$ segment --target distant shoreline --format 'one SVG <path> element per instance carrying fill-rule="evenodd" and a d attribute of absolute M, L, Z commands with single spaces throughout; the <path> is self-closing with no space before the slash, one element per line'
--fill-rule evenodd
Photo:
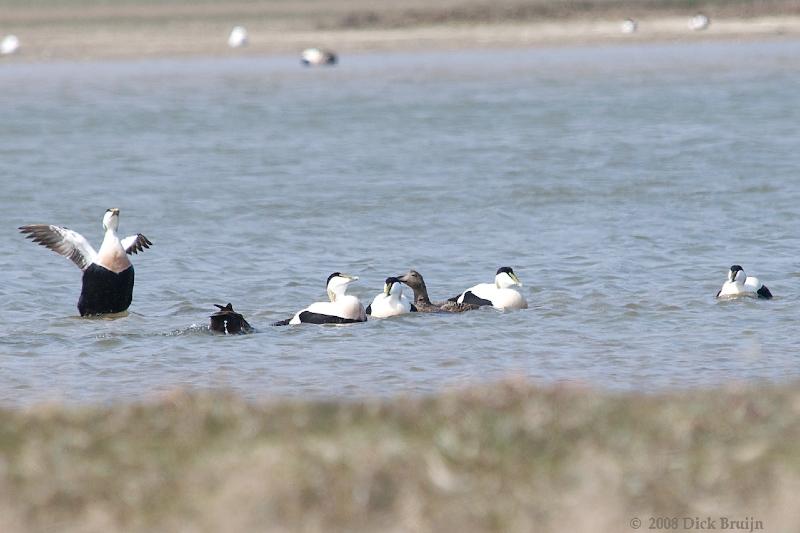
<path fill-rule="evenodd" d="M 301 19 L 277 20 L 258 12 L 221 15 L 211 8 L 187 17 L 183 11 L 156 10 L 152 14 L 142 5 L 137 12 L 130 9 L 112 10 L 101 6 L 89 8 L 87 17 L 78 18 L 61 8 L 51 12 L 9 9 L 0 16 L 0 37 L 12 33 L 19 37 L 22 46 L 16 55 L 0 57 L 0 63 L 74 60 L 160 58 L 164 57 L 249 56 L 298 53 L 309 46 L 329 48 L 341 54 L 384 50 L 401 51 L 507 47 L 530 47 L 566 45 L 800 38 L 800 13 L 780 16 L 711 16 L 711 25 L 704 31 L 689 30 L 688 23 L 692 10 L 684 16 L 652 14 L 636 19 L 638 26 L 636 33 L 625 34 L 620 27 L 624 18 L 615 18 L 616 10 L 593 19 L 580 16 L 539 20 L 487 20 L 432 23 L 423 17 L 415 24 L 396 26 L 378 21 L 371 25 L 339 18 L 337 23 Z M 237 49 L 228 48 L 226 41 L 231 28 L 237 24 L 245 26 L 249 33 L 249 46 Z"/>

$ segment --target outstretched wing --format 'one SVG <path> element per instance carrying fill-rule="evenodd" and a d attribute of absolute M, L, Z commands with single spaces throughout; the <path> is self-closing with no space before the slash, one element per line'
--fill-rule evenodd
<path fill-rule="evenodd" d="M 153 243 L 142 234 L 136 234 L 138 235 L 129 236 L 121 240 L 121 245 L 127 254 L 136 254 L 150 247 Z"/>
<path fill-rule="evenodd" d="M 95 261 L 96 252 L 84 237 L 78 233 L 67 228 L 53 225 L 39 224 L 21 226 L 19 230 L 34 242 L 44 246 L 66 257 L 75 263 L 82 271 Z"/>

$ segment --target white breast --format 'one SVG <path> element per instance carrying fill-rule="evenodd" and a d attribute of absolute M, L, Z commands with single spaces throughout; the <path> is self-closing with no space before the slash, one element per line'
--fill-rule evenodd
<path fill-rule="evenodd" d="M 371 305 L 371 316 L 378 318 L 383 318 L 400 315 L 410 312 L 411 304 L 410 300 L 405 295 L 401 295 L 400 299 L 394 301 L 391 297 L 384 294 L 378 294 L 374 299 Z"/>
<path fill-rule="evenodd" d="M 493 306 L 498 309 L 505 310 L 527 309 L 528 305 L 525 299 L 517 290 L 510 288 L 503 289 L 497 289 L 495 294 L 491 299 Z"/>
<path fill-rule="evenodd" d="M 118 273 L 123 271 L 130 267 L 131 263 L 127 255 L 121 245 L 117 247 L 108 247 L 102 246 L 94 262 L 113 272 Z"/>
<path fill-rule="evenodd" d="M 757 296 L 757 292 L 761 285 L 757 278 L 747 277 L 745 284 L 737 284 L 733 282 L 727 281 L 724 283 L 719 293 L 719 297 L 746 296 Z M 755 280 L 756 286 L 754 287 L 750 280 Z"/>

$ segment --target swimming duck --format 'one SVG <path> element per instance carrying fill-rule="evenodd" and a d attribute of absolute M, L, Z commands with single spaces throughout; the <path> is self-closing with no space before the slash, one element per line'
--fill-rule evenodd
<path fill-rule="evenodd" d="M 405 274 L 397 277 L 398 280 L 411 288 L 414 293 L 414 305 L 418 312 L 429 313 L 447 312 L 456 313 L 477 309 L 479 306 L 471 304 L 448 301 L 433 304 L 429 298 L 426 286 L 423 277 L 416 270 L 411 270 Z"/>
<path fill-rule="evenodd" d="M 375 296 L 372 302 L 366 309 L 366 314 L 378 318 L 384 318 L 418 311 L 412 302 L 403 294 L 401 282 L 395 277 L 390 277 L 385 279 L 385 284 L 383 292 Z"/>
<path fill-rule="evenodd" d="M 366 314 L 363 306 L 357 297 L 345 294 L 349 283 L 359 280 L 357 276 L 352 276 L 338 272 L 334 272 L 329 276 L 326 284 L 329 302 L 316 302 L 296 313 L 292 318 L 274 323 L 275 326 L 294 325 L 303 323 L 324 324 L 341 324 L 363 322 L 367 320 Z"/>
<path fill-rule="evenodd" d="M 78 303 L 78 310 L 82 316 L 125 312 L 131 304 L 134 281 L 134 269 L 127 255 L 139 253 L 153 244 L 142 234 L 133 235 L 120 240 L 117 234 L 119 223 L 119 209 L 111 208 L 106 211 L 103 218 L 103 227 L 105 235 L 99 251 L 95 251 L 86 239 L 78 233 L 67 228 L 53 225 L 39 224 L 21 226 L 19 230 L 32 240 L 70 259 L 83 271 L 82 288 Z"/>
<path fill-rule="evenodd" d="M 728 278 L 716 295 L 717 298 L 724 297 L 729 297 L 746 296 L 766 299 L 770 299 L 773 297 L 768 288 L 755 277 L 747 276 L 740 265 L 731 265 L 728 275 Z"/>
<path fill-rule="evenodd" d="M 513 287 L 523 285 L 511 267 L 500 267 L 496 272 L 494 283 L 484 283 L 473 286 L 450 300 L 460 303 L 474 304 L 480 306 L 490 305 L 497 309 L 504 310 L 526 309 L 528 305 L 526 299 Z"/>
<path fill-rule="evenodd" d="M 301 55 L 301 63 L 306 66 L 333 65 L 337 63 L 337 58 L 336 54 L 330 51 L 316 48 L 310 48 L 303 51 Z"/>
<path fill-rule="evenodd" d="M 225 306 L 214 304 L 219 310 L 210 316 L 209 330 L 216 333 L 227 334 L 242 334 L 251 333 L 253 330 L 252 326 L 244 319 L 243 315 L 234 311 L 230 302 Z"/>

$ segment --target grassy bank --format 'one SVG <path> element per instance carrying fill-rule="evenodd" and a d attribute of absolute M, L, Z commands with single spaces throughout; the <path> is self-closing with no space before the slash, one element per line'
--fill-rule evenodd
<path fill-rule="evenodd" d="M 467 0 L 380 2 L 365 0 L 237 0 L 230 2 L 199 0 L 0 0 L 0 35 L 15 33 L 23 43 L 19 54 L 5 61 L 66 59 L 125 58 L 201 55 L 296 53 L 309 45 L 331 47 L 340 52 L 500 46 L 524 46 L 625 41 L 765 37 L 800 35 L 800 4 L 794 0 Z M 250 31 L 250 47 L 231 52 L 225 44 L 229 30 L 240 23 Z M 704 32 L 690 32 L 687 27 L 688 17 L 701 10 L 712 17 L 712 26 Z M 635 36 L 621 34 L 619 21 L 632 16 L 641 22 Z"/>
<path fill-rule="evenodd" d="M 651 395 L 616 394 L 569 388 L 538 388 L 520 383 L 507 383 L 421 398 L 341 403 L 282 401 L 255 404 L 224 394 L 178 393 L 142 404 L 83 408 L 56 406 L 0 411 L 0 532 L 77 531 L 297 531 L 320 532 L 349 531 L 541 531 L 608 532 L 631 531 L 629 521 L 638 516 L 646 530 L 649 517 L 753 517 L 763 522 L 766 531 L 791 531 L 800 528 L 800 512 L 795 503 L 800 481 L 800 390 L 796 384 Z"/>

